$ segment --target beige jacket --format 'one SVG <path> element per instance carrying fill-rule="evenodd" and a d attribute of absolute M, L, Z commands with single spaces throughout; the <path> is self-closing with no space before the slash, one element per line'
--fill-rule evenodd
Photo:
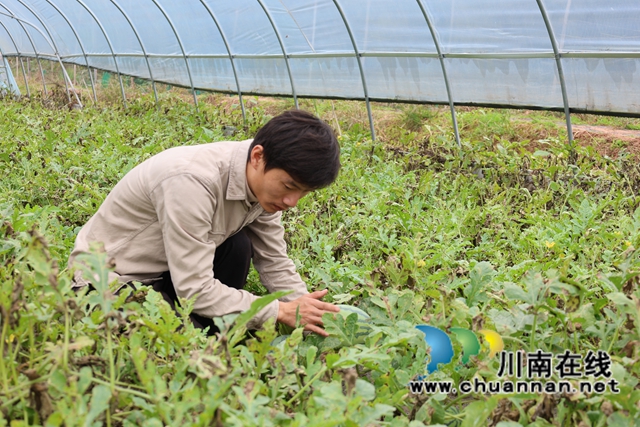
<path fill-rule="evenodd" d="M 155 278 L 169 269 L 178 297 L 195 298 L 194 312 L 207 318 L 245 311 L 258 297 L 246 291 L 225 286 L 214 277 L 212 269 L 215 250 L 227 238 L 245 227 L 253 245 L 254 254 L 253 262 L 267 291 L 294 290 L 282 300 L 290 301 L 307 293 L 306 286 L 296 271 L 293 263 L 287 256 L 280 213 L 270 214 L 264 211 L 246 183 L 246 167 L 250 140 L 239 142 L 220 142 L 194 146 L 185 146 L 169 149 L 154 156 L 132 169 L 113 189 L 95 214 L 79 232 L 69 262 L 71 269 L 78 254 L 88 251 L 92 242 L 102 242 L 108 255 L 115 260 L 115 277 L 122 282 Z M 274 301 L 254 317 L 248 326 L 256 329 L 268 319 L 277 317 L 279 301 Z"/>

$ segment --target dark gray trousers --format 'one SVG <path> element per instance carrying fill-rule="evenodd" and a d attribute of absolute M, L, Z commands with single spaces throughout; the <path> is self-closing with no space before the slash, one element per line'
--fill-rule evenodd
<path fill-rule="evenodd" d="M 214 277 L 226 286 L 241 289 L 245 286 L 251 263 L 253 253 L 252 244 L 244 229 L 223 242 L 216 250 L 213 265 Z M 162 279 L 153 284 L 153 289 L 161 293 L 163 297 L 171 306 L 175 311 L 175 305 L 179 304 L 175 289 L 172 281 L 170 271 L 168 271 L 162 274 Z M 208 333 L 209 337 L 219 331 L 211 319 L 192 313 L 190 316 L 195 327 L 203 329 L 209 327 Z"/>

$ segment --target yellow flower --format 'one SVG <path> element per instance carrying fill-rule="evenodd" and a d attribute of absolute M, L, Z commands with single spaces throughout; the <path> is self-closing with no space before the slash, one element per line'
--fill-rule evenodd
<path fill-rule="evenodd" d="M 424 260 L 419 260 L 417 263 L 417 267 L 421 268 L 425 266 L 426 264 Z"/>
<path fill-rule="evenodd" d="M 15 340 L 15 336 L 14 334 L 10 334 L 9 339 L 9 343 L 11 343 Z"/>
<path fill-rule="evenodd" d="M 631 242 L 627 240 L 624 242 L 627 247 L 631 246 Z"/>
<path fill-rule="evenodd" d="M 550 249 L 554 247 L 555 246 L 555 242 L 551 241 L 550 243 L 550 241 L 546 241 L 545 243 L 546 247 Z"/>
<path fill-rule="evenodd" d="M 350 209 L 351 207 L 351 210 L 355 210 L 356 208 L 356 206 L 355 205 L 351 205 Z"/>

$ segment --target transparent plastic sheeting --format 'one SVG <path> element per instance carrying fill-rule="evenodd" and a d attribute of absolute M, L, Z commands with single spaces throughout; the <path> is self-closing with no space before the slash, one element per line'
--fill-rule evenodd
<path fill-rule="evenodd" d="M 0 0 L 0 50 L 6 55 L 63 61 L 196 89 L 253 94 L 397 101 L 525 107 L 640 115 L 640 2 L 636 0 L 182 0 Z"/>
<path fill-rule="evenodd" d="M 16 97 L 20 97 L 20 92 L 12 73 L 11 69 L 7 60 L 0 54 L 0 98 L 10 95 Z"/>

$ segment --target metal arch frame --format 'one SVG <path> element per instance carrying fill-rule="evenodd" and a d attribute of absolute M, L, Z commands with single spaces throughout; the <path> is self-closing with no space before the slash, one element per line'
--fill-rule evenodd
<path fill-rule="evenodd" d="M 106 31 L 100 21 L 95 15 L 91 9 L 81 0 L 76 0 L 93 18 L 98 25 L 105 38 L 110 49 L 118 76 L 121 90 L 121 94 L 123 99 L 123 103 L 125 107 L 127 107 L 126 98 L 124 87 L 116 56 L 111 42 Z"/>
<path fill-rule="evenodd" d="M 292 95 L 294 99 L 294 104 L 296 109 L 299 109 L 298 101 L 291 69 L 289 61 L 289 57 L 287 53 L 283 42 L 281 36 L 269 11 L 264 4 L 262 0 L 257 0 L 260 5 L 265 13 L 272 27 L 280 45 L 288 72 L 290 80 L 292 91 Z"/>
<path fill-rule="evenodd" d="M 536 0 L 543 18 L 553 49 L 560 83 L 564 106 L 568 137 L 571 150 L 573 150 L 573 134 L 571 120 L 569 103 L 566 88 L 566 84 L 561 59 L 554 32 L 552 27 L 545 7 L 542 0 Z"/>
<path fill-rule="evenodd" d="M 48 4 L 56 10 L 62 17 L 67 23 L 71 29 L 78 42 L 84 57 L 87 68 L 88 70 L 90 67 L 88 57 L 85 50 L 81 40 L 77 32 L 66 15 L 50 0 L 46 0 Z M 94 98 L 94 103 L 97 103 L 97 95 L 94 82 L 93 75 L 90 71 L 89 75 L 92 91 Z"/>
<path fill-rule="evenodd" d="M 455 138 L 459 148 L 461 148 L 461 144 L 457 119 L 454 103 L 444 60 L 445 56 L 443 55 L 435 29 L 426 9 L 422 3 L 422 0 L 416 0 L 419 6 L 425 19 L 434 42 L 442 70 L 451 112 Z"/>
<path fill-rule="evenodd" d="M 187 71 L 189 78 L 196 111 L 198 111 L 198 102 L 195 89 L 191 72 L 188 60 L 184 46 L 178 33 L 173 23 L 161 5 L 155 0 L 151 0 L 158 8 L 164 16 L 167 21 L 172 29 L 180 47 L 182 51 L 184 60 L 186 65 Z"/>
<path fill-rule="evenodd" d="M 71 96 L 69 91 L 69 87 L 72 88 L 77 102 L 80 107 L 82 107 L 82 104 L 80 100 L 61 60 L 60 56 L 60 52 L 54 39 L 52 34 L 43 20 L 32 8 L 24 3 L 23 0 L 16 0 L 21 4 L 32 14 L 35 16 L 37 20 L 41 23 L 48 35 L 50 39 L 50 44 L 52 44 L 59 64 L 61 68 L 63 73 L 63 77 L 65 81 L 65 86 L 67 98 L 68 102 L 71 102 Z"/>
<path fill-rule="evenodd" d="M 24 68 L 24 64 L 22 60 L 22 55 L 12 35 L 1 19 L 0 21 L 0 25 L 4 28 L 15 47 L 17 55 L 20 60 L 21 67 L 26 87 L 27 95 L 30 99 L 30 91 L 28 82 L 25 69 Z"/>
<path fill-rule="evenodd" d="M 361 76 L 367 110 L 370 126 L 372 141 L 375 141 L 375 133 L 371 108 L 369 96 L 364 72 L 359 51 L 349 24 L 347 19 L 338 1 L 339 0 L 332 0 L 341 16 L 347 30 L 352 43 L 358 64 Z"/>
<path fill-rule="evenodd" d="M 215 24 L 218 29 L 223 41 L 228 52 L 229 58 L 234 75 L 236 83 L 243 120 L 246 126 L 246 117 L 245 108 L 243 100 L 238 77 L 234 61 L 234 57 L 232 53 L 225 34 L 221 27 L 217 18 L 209 6 L 205 2 L 205 0 L 199 0 L 202 4 L 207 10 Z"/>
<path fill-rule="evenodd" d="M 24 26 L 22 22 L 23 20 L 15 16 L 11 10 L 4 5 L 5 4 L 0 3 L 3 8 L 10 12 L 10 14 L 5 13 L 0 11 L 0 14 L 4 15 L 16 20 L 26 34 L 29 41 L 32 46 L 41 74 L 43 84 L 44 94 L 47 95 L 46 83 L 43 70 L 41 65 L 40 58 L 32 38 L 31 36 Z M 35 28 L 36 27 L 29 23 L 31 25 Z"/>
<path fill-rule="evenodd" d="M 444 58 L 467 59 L 554 59 L 555 55 L 551 52 L 546 53 L 542 52 L 530 53 L 518 52 L 514 53 L 447 53 Z M 559 52 L 560 58 L 601 58 L 610 59 L 614 58 L 629 59 L 640 59 L 640 52 L 597 52 Z M 421 52 L 375 51 L 376 52 L 360 51 L 360 57 L 365 58 L 369 57 L 414 58 L 429 58 L 438 59 L 438 53 Z M 330 53 L 288 53 L 289 58 L 299 59 L 336 58 L 356 58 L 354 53 L 335 52 Z M 282 59 L 282 54 L 236 54 L 232 56 L 237 59 Z M 228 59 L 228 54 L 189 54 L 188 58 L 223 59 Z M 163 58 L 182 58 L 182 55 L 174 54 L 155 54 L 149 53 L 148 57 Z M 117 53 L 118 57 L 140 57 L 138 53 Z M 97 57 L 112 56 L 108 53 L 89 53 L 87 57 Z M 80 53 L 79 54 L 61 55 L 61 59 L 81 57 Z"/>
<path fill-rule="evenodd" d="M 158 96 L 155 81 L 153 77 L 152 69 L 149 62 L 149 58 L 146 50 L 137 30 L 128 15 L 123 9 L 117 2 L 116 0 L 110 0 L 114 5 L 122 14 L 129 24 L 135 35 L 139 43 L 143 53 L 148 69 L 156 104 L 158 106 Z"/>

